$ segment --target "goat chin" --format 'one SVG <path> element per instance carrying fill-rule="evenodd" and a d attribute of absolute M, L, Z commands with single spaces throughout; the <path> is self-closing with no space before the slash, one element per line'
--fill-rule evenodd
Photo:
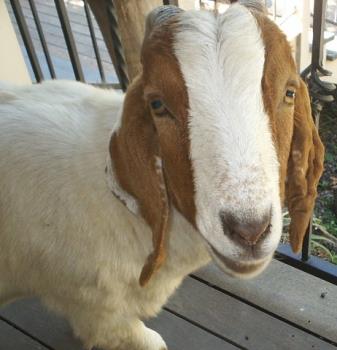
<path fill-rule="evenodd" d="M 269 264 L 272 259 L 273 254 L 270 255 L 263 259 L 256 260 L 249 262 L 244 262 L 234 261 L 226 258 L 217 253 L 214 249 L 210 249 L 210 254 L 217 266 L 223 271 L 230 276 L 242 279 L 251 279 L 259 275 Z"/>
<path fill-rule="evenodd" d="M 110 346 L 126 332 L 131 340 L 140 336 L 148 338 L 147 349 L 157 349 L 154 344 L 165 346 L 159 335 L 145 328 L 137 318 L 154 316 L 186 275 L 210 260 L 205 244 L 189 223 L 175 209 L 173 214 L 169 254 L 165 264 L 145 288 L 138 286 L 139 273 L 152 247 L 151 231 L 143 220 L 129 211 L 109 190 L 105 178 L 106 155 L 111 128 L 123 102 L 123 95 L 112 91 L 105 91 L 76 82 L 54 81 L 31 87 L 4 87 L 0 94 L 0 127 L 2 134 L 0 141 L 0 240 L 0 301 L 4 303 L 18 296 L 37 295 L 51 308 L 67 317 L 75 330 L 87 346 Z M 109 318 L 104 317 L 109 310 Z"/>

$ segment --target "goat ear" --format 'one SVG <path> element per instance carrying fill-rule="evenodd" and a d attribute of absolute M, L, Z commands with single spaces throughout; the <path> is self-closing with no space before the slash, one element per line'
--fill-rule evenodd
<path fill-rule="evenodd" d="M 294 118 L 294 128 L 292 141 L 288 164 L 288 168 L 286 190 L 286 195 L 289 212 L 291 219 L 289 231 L 292 250 L 296 253 L 300 252 L 305 234 L 309 224 L 317 194 L 317 188 L 318 182 L 323 171 L 324 147 L 321 141 L 312 117 L 309 96 L 305 83 L 301 80 L 300 87 L 297 92 L 296 96 Z"/>
<path fill-rule="evenodd" d="M 152 231 L 153 247 L 153 252 L 149 255 L 141 273 L 139 281 L 141 286 L 144 286 L 150 279 L 153 274 L 158 270 L 165 260 L 166 254 L 165 248 L 168 234 L 169 202 L 167 193 L 159 144 L 155 127 L 148 107 L 145 103 L 143 96 L 143 88 L 141 79 L 136 79 L 129 88 L 125 98 L 121 123 L 119 128 L 112 136 L 110 144 L 110 153 L 116 178 L 119 186 L 119 190 L 126 191 L 126 196 L 120 196 L 126 198 L 131 196 L 136 200 L 138 207 L 138 211 L 143 217 L 150 227 Z"/>

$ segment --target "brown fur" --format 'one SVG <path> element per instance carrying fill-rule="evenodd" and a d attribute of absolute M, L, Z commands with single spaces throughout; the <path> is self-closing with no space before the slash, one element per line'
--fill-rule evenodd
<path fill-rule="evenodd" d="M 284 35 L 275 24 L 265 16 L 254 12 L 260 26 L 266 50 L 264 73 L 262 84 L 265 109 L 270 117 L 271 127 L 280 165 L 280 191 L 282 203 L 286 201 L 291 219 L 290 230 L 290 240 L 293 251 L 297 253 L 301 250 L 304 237 L 309 223 L 317 193 L 317 185 L 323 170 L 324 148 L 315 127 L 311 113 L 310 100 L 306 86 L 297 74 L 295 64 L 291 54 L 291 49 Z M 290 104 L 285 101 L 285 93 L 288 88 L 294 89 L 296 93 L 294 104 Z"/>
<path fill-rule="evenodd" d="M 291 151 L 288 164 L 288 179 L 286 187 L 286 193 L 291 222 L 289 230 L 291 241 L 291 245 L 294 252 L 300 252 L 305 234 L 308 227 L 317 194 L 317 186 L 323 171 L 324 147 L 320 139 L 311 114 L 310 101 L 307 89 L 303 81 L 301 85 L 298 91 L 298 97 L 295 105 L 294 122 L 294 130 Z"/>
<path fill-rule="evenodd" d="M 165 247 L 168 239 L 170 206 L 171 202 L 193 225 L 195 218 L 194 189 L 191 163 L 189 157 L 189 143 L 187 127 L 187 120 L 188 100 L 184 81 L 172 49 L 172 38 L 167 26 L 163 25 L 153 31 L 144 43 L 142 53 L 143 72 L 128 89 L 125 100 L 121 127 L 117 133 L 112 136 L 110 150 L 117 178 L 122 188 L 137 199 L 142 215 L 152 229 L 154 250 L 149 256 L 140 276 L 140 284 L 145 285 L 155 271 L 159 269 L 166 257 Z M 162 97 L 172 116 L 158 117 L 152 114 L 149 103 L 154 97 Z M 162 158 L 162 168 L 156 167 L 156 157 Z"/>

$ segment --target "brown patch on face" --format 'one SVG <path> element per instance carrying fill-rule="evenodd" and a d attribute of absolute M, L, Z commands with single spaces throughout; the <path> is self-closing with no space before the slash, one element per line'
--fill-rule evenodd
<path fill-rule="evenodd" d="M 181 72 L 178 61 L 173 53 L 173 42 L 172 33 L 174 32 L 176 24 L 172 21 L 167 24 L 162 26 L 153 32 L 151 36 L 144 42 L 142 53 L 144 92 L 145 103 L 148 103 L 156 97 L 160 97 L 170 112 L 171 116 L 158 117 L 152 113 L 153 121 L 158 135 L 165 172 L 169 195 L 174 205 L 187 219 L 191 223 L 195 226 L 195 211 L 193 174 L 190 156 L 190 143 L 188 133 L 188 111 L 189 107 L 187 91 L 184 79 Z"/>
<path fill-rule="evenodd" d="M 260 27 L 266 50 L 264 72 L 262 83 L 263 96 L 265 109 L 270 118 L 270 123 L 280 165 L 280 192 L 282 203 L 286 200 L 291 218 L 291 222 L 289 231 L 292 250 L 297 253 L 301 250 L 303 241 L 310 219 L 317 193 L 317 185 L 323 170 L 324 149 L 314 124 L 311 113 L 310 100 L 306 86 L 297 73 L 290 46 L 287 41 L 285 36 L 275 24 L 264 15 L 253 12 Z M 296 96 L 293 101 L 286 96 L 287 90 L 295 91 Z"/>
<path fill-rule="evenodd" d="M 144 286 L 165 261 L 169 227 L 169 216 L 171 202 L 194 226 L 195 220 L 194 189 L 191 162 L 189 157 L 188 118 L 188 99 L 184 81 L 172 48 L 172 32 L 174 24 L 163 25 L 155 29 L 144 42 L 142 54 L 143 73 L 130 85 L 125 98 L 121 126 L 111 138 L 110 151 L 115 174 L 120 185 L 124 190 L 136 199 L 143 217 L 152 229 L 154 250 L 149 256 L 140 276 L 140 284 Z M 170 111 L 170 115 L 157 117 L 151 110 L 150 103 L 155 98 L 160 98 Z"/>

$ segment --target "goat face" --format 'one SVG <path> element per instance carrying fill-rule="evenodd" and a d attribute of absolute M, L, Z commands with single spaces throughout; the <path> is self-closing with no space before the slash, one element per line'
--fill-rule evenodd
<path fill-rule="evenodd" d="M 169 223 L 170 205 L 175 206 L 203 237 L 214 260 L 227 272 L 242 277 L 252 276 L 263 270 L 271 259 L 281 236 L 282 219 L 281 210 L 288 176 L 287 192 L 294 230 L 292 238 L 293 250 L 299 251 L 312 208 L 317 182 L 322 170 L 322 146 L 311 119 L 309 102 L 305 86 L 297 75 L 289 46 L 283 33 L 262 13 L 235 3 L 221 16 L 205 12 L 182 12 L 175 7 L 159 8 L 149 15 L 142 53 L 143 73 L 130 87 L 126 96 L 121 124 L 111 139 L 110 150 L 115 172 L 121 191 L 137 201 L 137 208 L 153 230 L 154 251 L 150 256 L 141 276 L 141 284 L 145 283 L 165 259 L 165 244 Z M 305 126 L 305 134 L 299 131 L 300 124 Z"/>

